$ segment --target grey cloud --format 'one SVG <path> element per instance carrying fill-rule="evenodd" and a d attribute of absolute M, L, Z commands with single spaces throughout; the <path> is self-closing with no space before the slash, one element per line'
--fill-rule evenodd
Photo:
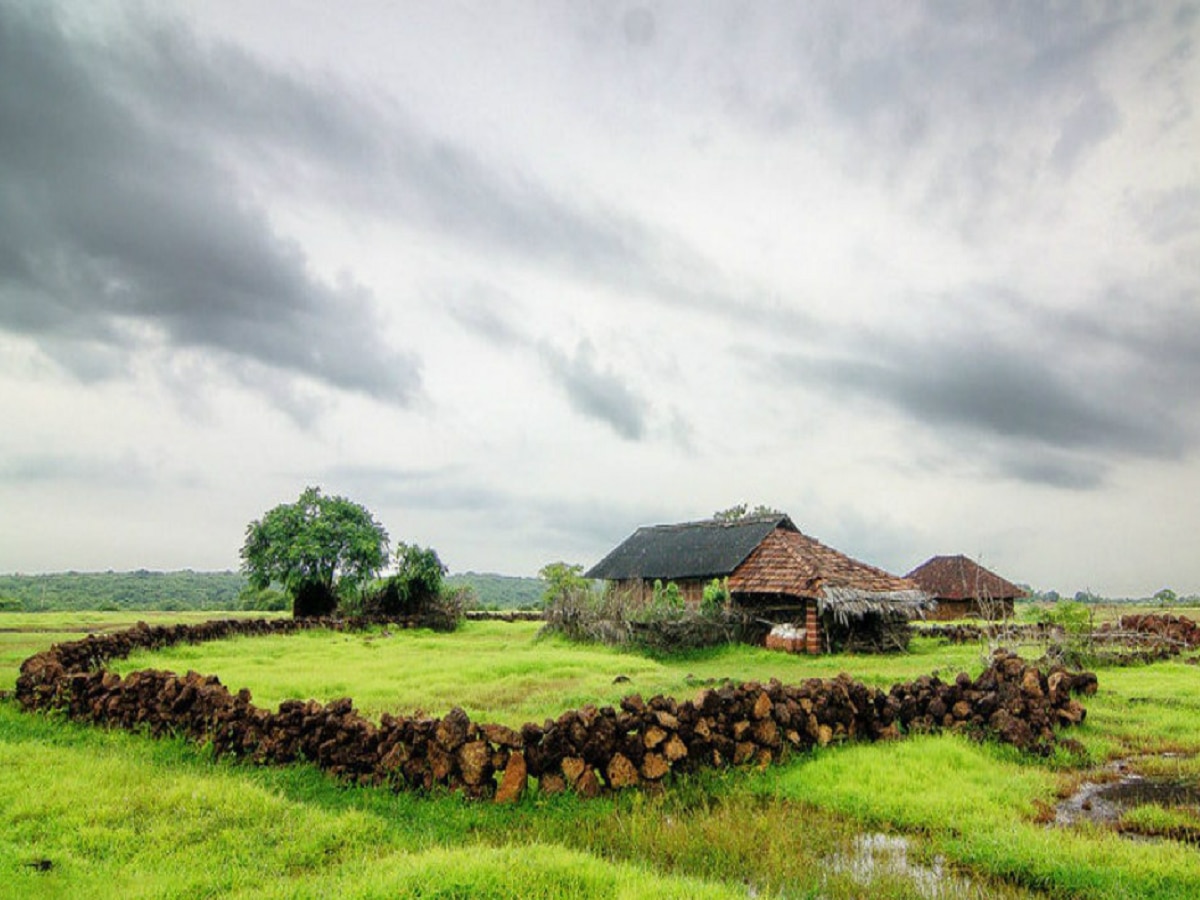
<path fill-rule="evenodd" d="M 622 211 L 559 196 L 526 172 L 492 165 L 474 149 L 430 135 L 394 106 L 342 93 L 335 78 L 301 80 L 279 74 L 228 45 L 202 43 L 188 30 L 167 20 L 133 19 L 105 45 L 67 38 L 50 13 L 26 14 L 0 11 L 5 91 L 0 87 L 0 124 L 21 138 L 1 147 L 0 323 L 43 340 L 73 332 L 75 340 L 132 349 L 116 322 L 135 318 L 172 344 L 212 348 L 383 399 L 407 404 L 420 388 L 419 363 L 381 338 L 371 295 L 351 282 L 327 284 L 311 276 L 301 249 L 277 235 L 253 198 L 257 190 L 322 197 L 349 214 L 376 216 L 477 248 L 498 251 L 594 282 L 623 297 L 722 318 L 799 327 L 809 319 L 777 302 L 751 279 L 731 280 L 686 242 Z M 478 306 L 458 311 L 483 327 Z"/>
<path fill-rule="evenodd" d="M 195 106 L 164 104 L 170 86 L 192 85 L 217 76 L 193 56 L 148 56 L 134 43 L 95 44 L 70 41 L 50 12 L 20 12 L 0 7 L 0 125 L 6 138 L 0 145 L 0 323 L 50 345 L 60 341 L 135 351 L 158 339 L 179 347 L 203 347 L 393 402 L 407 403 L 420 384 L 415 360 L 381 341 L 368 293 L 348 281 L 330 285 L 312 278 L 299 248 L 275 235 L 265 216 L 239 188 L 235 172 L 226 164 L 231 136 L 217 134 Z M 253 97 L 265 76 L 245 63 L 236 73 L 240 88 Z M 94 368 L 75 366 L 80 377 L 94 377 Z"/>
<path fill-rule="evenodd" d="M 997 464 L 999 468 L 1012 477 L 1024 482 L 1071 490 L 1087 490 L 1102 487 L 1107 469 L 1102 463 L 1081 456 L 1049 452 L 1045 448 L 1025 447 L 1000 454 Z"/>
<path fill-rule="evenodd" d="M 57 483 L 67 481 L 90 485 L 101 484 L 110 487 L 145 487 L 151 485 L 155 479 L 150 466 L 134 453 L 128 451 L 115 456 L 89 457 L 70 454 L 48 453 L 15 456 L 8 459 L 0 458 L 0 483 L 9 483 L 22 486 Z"/>
<path fill-rule="evenodd" d="M 461 469 L 409 469 L 397 467 L 349 465 L 331 467 L 325 473 L 325 479 L 339 491 L 343 485 L 349 494 L 363 497 L 366 503 L 435 510 L 490 512 L 502 510 L 512 499 L 504 492 L 472 482 Z"/>
<path fill-rule="evenodd" d="M 545 343 L 541 348 L 541 355 L 548 368 L 559 380 L 572 407 L 579 413 L 607 424 L 620 436 L 629 440 L 640 440 L 646 432 L 645 402 L 633 392 L 619 376 L 610 370 L 602 370 L 597 367 L 594 350 L 590 343 L 584 341 L 571 357 Z"/>
<path fill-rule="evenodd" d="M 521 347 L 530 345 L 530 338 L 511 323 L 511 315 L 518 307 L 517 301 L 504 291 L 478 284 L 461 295 L 450 300 L 445 310 L 461 327 L 492 344 L 503 347 Z"/>
<path fill-rule="evenodd" d="M 1118 458 L 1179 459 L 1195 441 L 1195 385 L 1200 349 L 1200 316 L 1183 303 L 1168 306 L 1137 303 L 1122 295 L 1100 297 L 1087 314 L 1041 311 L 1020 297 L 987 291 L 973 303 L 961 303 L 959 312 L 937 308 L 938 329 L 919 334 L 881 334 L 863 329 L 830 335 L 825 354 L 794 352 L 776 358 L 797 385 L 890 408 L 951 442 L 962 459 L 974 457 L 1007 477 L 1066 488 L 1087 489 L 1099 486 L 1110 465 Z"/>
<path fill-rule="evenodd" d="M 1164 243 L 1184 237 L 1194 236 L 1200 229 L 1200 186 L 1188 186 L 1150 195 L 1136 203 L 1132 210 L 1146 236 L 1155 243 Z"/>
<path fill-rule="evenodd" d="M 461 468 L 415 469 L 349 465 L 330 468 L 324 479 L 370 506 L 377 505 L 469 514 L 491 528 L 500 522 L 509 534 L 523 533 L 539 546 L 553 546 L 572 556 L 570 561 L 594 562 L 640 525 L 674 520 L 678 512 L 635 501 L 626 504 L 556 497 L 550 499 L 525 492 L 484 485 Z"/>
<path fill-rule="evenodd" d="M 1073 170 L 1078 161 L 1093 147 L 1116 130 L 1120 121 L 1120 116 L 1112 99 L 1095 91 L 1090 91 L 1066 117 L 1059 136 L 1051 153 L 1051 163 L 1061 173 L 1066 174 Z"/>
<path fill-rule="evenodd" d="M 1067 175 L 1105 138 L 1119 131 L 1127 115 L 1099 86 L 1107 82 L 1115 60 L 1177 41 L 1179 29 L 1195 30 L 1195 23 L 1174 24 L 1169 6 L 1121 4 L 955 3 L 907 4 L 901 16 L 885 4 L 808 5 L 784 15 L 767 11 L 748 44 L 742 31 L 730 34 L 728 51 L 739 71 L 730 112 L 764 131 L 807 139 L 830 123 L 843 138 L 834 147 L 855 177 L 882 181 L 902 198 L 910 198 L 926 218 L 941 217 L 970 239 L 1027 214 L 1033 200 L 1050 190 L 1043 169 Z M 1155 89 L 1143 91 L 1139 102 L 1160 104 L 1155 110 L 1176 126 L 1191 116 L 1190 92 L 1177 86 L 1195 84 L 1194 54 L 1188 51 L 1160 61 L 1162 71 L 1145 76 Z M 1157 89 L 1163 83 L 1175 85 L 1173 100 Z"/>
<path fill-rule="evenodd" d="M 540 359 L 565 393 L 572 408 L 580 414 L 605 423 L 624 439 L 639 440 L 647 435 L 647 404 L 616 373 L 598 367 L 594 345 L 587 341 L 580 343 L 573 356 L 566 354 L 545 340 L 538 341 L 531 335 L 520 330 L 505 313 L 513 308 L 515 301 L 502 292 L 479 286 L 447 307 L 451 317 L 469 331 L 500 347 L 515 349 L 535 349 Z M 670 437 L 682 446 L 687 446 L 691 435 L 687 422 L 676 412 L 667 429 Z"/>

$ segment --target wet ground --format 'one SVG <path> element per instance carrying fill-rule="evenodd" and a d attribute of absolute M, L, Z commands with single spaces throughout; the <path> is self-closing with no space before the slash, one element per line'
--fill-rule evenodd
<path fill-rule="evenodd" d="M 941 900 L 945 898 L 972 898 L 985 896 L 969 879 L 948 869 L 941 857 L 936 857 L 931 864 L 927 865 L 908 859 L 909 843 L 903 836 L 873 833 L 860 835 L 855 839 L 852 852 L 848 854 L 839 854 L 829 859 L 828 863 L 832 871 L 847 874 L 865 887 L 881 876 L 901 878 L 910 882 L 918 895 L 929 900 Z"/>
<path fill-rule="evenodd" d="M 1135 761 L 1120 760 L 1105 766 L 1101 780 L 1083 782 L 1072 796 L 1060 802 L 1056 808 L 1055 825 L 1069 825 L 1083 821 L 1105 824 L 1117 823 L 1123 813 L 1138 806 L 1151 804 L 1167 808 L 1200 806 L 1200 785 L 1188 780 L 1144 776 L 1135 771 Z"/>

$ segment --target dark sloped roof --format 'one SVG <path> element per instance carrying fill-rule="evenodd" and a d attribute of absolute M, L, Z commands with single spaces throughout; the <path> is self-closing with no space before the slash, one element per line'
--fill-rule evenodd
<path fill-rule="evenodd" d="M 785 514 L 726 522 L 710 520 L 670 525 L 641 527 L 584 575 L 589 578 L 612 580 L 634 579 L 670 579 L 723 577 L 731 574 L 764 539 L 778 527 L 795 532 L 795 526 Z"/>
<path fill-rule="evenodd" d="M 942 600 L 989 599 L 1012 599 L 1024 596 L 1025 591 L 963 555 L 933 557 L 905 576 L 919 584 L 923 590 Z"/>

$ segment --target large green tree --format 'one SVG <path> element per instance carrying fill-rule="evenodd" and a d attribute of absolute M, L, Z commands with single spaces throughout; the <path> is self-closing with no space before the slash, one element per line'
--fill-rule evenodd
<path fill-rule="evenodd" d="M 330 614 L 336 607 L 339 590 L 354 589 L 373 577 L 387 563 L 389 535 L 365 507 L 341 496 L 325 496 L 318 487 L 307 487 L 295 503 L 278 505 L 248 525 L 244 544 L 241 550 L 242 568 L 254 588 L 261 590 L 273 583 L 281 584 L 292 598 L 294 616 Z"/>

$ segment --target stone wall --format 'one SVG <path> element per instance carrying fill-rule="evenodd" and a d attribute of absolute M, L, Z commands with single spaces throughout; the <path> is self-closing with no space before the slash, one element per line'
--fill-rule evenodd
<path fill-rule="evenodd" d="M 1044 673 L 1001 651 L 977 680 L 963 673 L 950 683 L 928 675 L 883 692 L 854 681 L 847 675 L 793 685 L 748 683 L 704 690 L 693 701 L 627 696 L 618 708 L 587 706 L 521 729 L 473 722 L 457 707 L 440 719 L 383 715 L 378 725 L 357 714 L 349 697 L 329 702 L 288 700 L 275 712 L 255 706 L 247 689 L 232 693 L 213 675 L 144 670 L 121 677 L 102 666 L 135 650 L 242 635 L 278 634 L 316 627 L 347 629 L 363 623 L 332 620 L 233 620 L 165 627 L 138 626 L 127 631 L 57 645 L 24 661 L 14 694 L 25 710 L 63 710 L 73 719 L 163 735 L 171 733 L 212 744 L 213 751 L 271 765 L 306 760 L 340 778 L 356 783 L 426 790 L 442 785 L 474 797 L 513 801 L 536 779 L 540 792 L 571 790 L 585 796 L 630 787 L 656 788 L 672 772 L 691 772 L 703 767 L 773 763 L 789 752 L 838 741 L 896 739 L 905 733 L 951 729 L 1000 740 L 1034 752 L 1046 752 L 1055 744 L 1055 728 L 1081 723 L 1086 712 L 1070 693 L 1096 691 L 1096 676 L 1056 669 Z"/>

